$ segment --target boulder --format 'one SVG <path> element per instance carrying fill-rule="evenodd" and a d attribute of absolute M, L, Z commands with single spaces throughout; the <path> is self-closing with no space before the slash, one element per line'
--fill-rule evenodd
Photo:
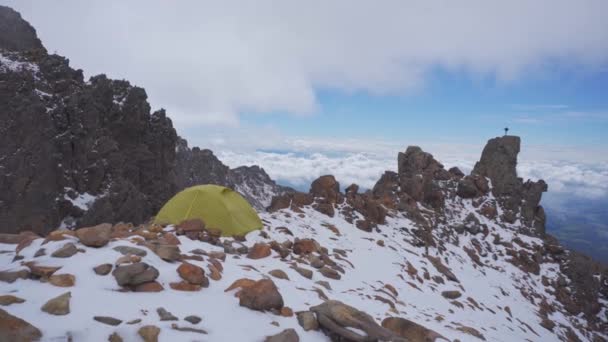
<path fill-rule="evenodd" d="M 112 273 L 116 280 L 119 286 L 134 286 L 148 282 L 154 281 L 159 275 L 159 273 L 157 269 L 145 263 L 137 263 L 129 265 L 116 267 Z"/>
<path fill-rule="evenodd" d="M 161 321 L 176 321 L 179 319 L 178 318 L 168 311 L 162 307 L 158 307 L 160 308 L 157 308 L 157 312 Z"/>
<path fill-rule="evenodd" d="M 444 298 L 451 299 L 456 299 L 460 297 L 462 295 L 460 291 L 454 290 L 450 290 L 446 291 L 442 291 L 441 293 Z"/>
<path fill-rule="evenodd" d="M 160 292 L 164 290 L 164 288 L 161 284 L 156 281 L 150 281 L 152 282 L 147 282 L 139 284 L 133 287 L 133 291 L 136 292 Z"/>
<path fill-rule="evenodd" d="M 322 275 L 328 278 L 337 280 L 341 279 L 341 277 L 340 273 L 339 273 L 333 269 L 326 266 L 325 266 L 317 270 L 322 274 Z"/>
<path fill-rule="evenodd" d="M 51 299 L 44 304 L 41 308 L 41 310 L 50 314 L 55 315 L 66 315 L 70 313 L 70 304 L 71 292 L 67 292 L 59 296 Z"/>
<path fill-rule="evenodd" d="M 322 330 L 333 340 L 340 340 L 360 342 L 369 341 L 400 341 L 393 332 L 378 325 L 371 316 L 355 308 L 335 300 L 329 300 L 319 305 L 311 307 L 311 311 L 315 313 L 319 324 Z"/>
<path fill-rule="evenodd" d="M 239 294 L 239 305 L 242 306 L 247 307 L 253 310 L 265 311 L 274 309 L 279 310 L 283 307 L 283 299 L 276 286 L 272 280 L 268 279 L 263 279 L 257 281 L 251 285 L 242 289 Z"/>
<path fill-rule="evenodd" d="M 298 322 L 302 328 L 306 331 L 313 330 L 317 330 L 319 329 L 319 325 L 314 313 L 310 311 L 303 311 L 297 313 L 297 318 Z"/>
<path fill-rule="evenodd" d="M 122 320 L 107 316 L 94 316 L 93 319 L 98 322 L 113 326 L 117 326 L 121 324 L 122 322 Z"/>
<path fill-rule="evenodd" d="M 46 279 L 49 277 L 61 268 L 61 266 L 53 267 L 55 266 L 43 266 L 36 264 L 33 262 L 28 262 L 24 264 L 30 269 L 31 275 L 37 278 L 41 278 Z"/>
<path fill-rule="evenodd" d="M 61 247 L 51 254 L 52 257 L 59 258 L 68 258 L 72 256 L 77 253 L 78 253 L 78 250 L 76 246 L 72 243 L 67 243 Z"/>
<path fill-rule="evenodd" d="M 193 315 L 189 315 L 184 318 L 184 320 L 194 325 L 195 325 L 201 322 L 202 320 L 199 316 Z"/>
<path fill-rule="evenodd" d="M 98 275 L 105 275 L 109 274 L 112 270 L 113 266 L 112 264 L 106 263 L 107 264 L 102 264 L 97 266 L 93 268 L 94 272 Z"/>
<path fill-rule="evenodd" d="M 106 245 L 109 241 L 111 236 L 112 230 L 112 225 L 107 223 L 103 223 L 96 226 L 90 227 L 81 228 L 76 230 L 76 235 L 82 244 L 89 247 L 102 247 Z"/>
<path fill-rule="evenodd" d="M 23 269 L 22 270 L 16 271 L 4 271 L 0 272 L 0 281 L 11 283 L 15 282 L 18 279 L 27 279 L 31 273 L 27 270 Z"/>
<path fill-rule="evenodd" d="M 390 330 L 398 336 L 404 338 L 408 341 L 433 342 L 437 339 L 447 339 L 438 333 L 412 321 L 398 317 L 388 317 L 383 320 L 381 326 L 389 330 Z"/>
<path fill-rule="evenodd" d="M 179 247 L 175 245 L 169 244 L 165 244 L 158 242 L 150 242 L 145 245 L 162 259 L 166 261 L 175 261 L 180 259 L 181 253 Z"/>
<path fill-rule="evenodd" d="M 289 278 L 287 274 L 283 271 L 279 269 L 275 269 L 268 272 L 271 275 L 276 278 L 280 279 L 289 280 Z"/>
<path fill-rule="evenodd" d="M 10 314 L 4 310 L 0 308 L 0 341 L 36 341 L 42 339 L 42 334 L 40 330 L 24 320 Z"/>
<path fill-rule="evenodd" d="M 294 329 L 290 328 L 291 329 L 286 329 L 281 332 L 281 333 L 271 336 L 266 337 L 265 342 L 299 342 L 299 339 L 300 340 L 298 335 Z"/>
<path fill-rule="evenodd" d="M 315 252 L 317 252 L 319 248 L 319 245 L 315 240 L 311 239 L 300 239 L 296 238 L 296 240 L 295 240 L 292 248 L 294 253 L 300 255 L 305 254 L 309 254 Z"/>

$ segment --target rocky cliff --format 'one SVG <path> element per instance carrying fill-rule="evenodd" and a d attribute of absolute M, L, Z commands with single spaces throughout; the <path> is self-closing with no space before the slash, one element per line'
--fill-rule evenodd
<path fill-rule="evenodd" d="M 49 55 L 37 37 L 36 32 L 18 13 L 7 7 L 0 7 L 0 110 L 3 116 L 0 121 L 0 228 L 7 233 L 26 229 L 45 233 L 61 226 L 72 227 L 99 223 L 107 221 L 143 222 L 155 214 L 162 204 L 177 191 L 195 184 L 213 183 L 232 187 L 242 192 L 258 209 L 268 205 L 271 197 L 286 190 L 276 185 L 261 168 L 240 168 L 233 170 L 224 165 L 208 150 L 190 149 L 185 141 L 179 138 L 164 110 L 152 112 L 144 90 L 125 81 L 112 80 L 103 75 L 95 76 L 85 82 L 82 71 L 71 69 L 68 59 L 55 55 Z"/>

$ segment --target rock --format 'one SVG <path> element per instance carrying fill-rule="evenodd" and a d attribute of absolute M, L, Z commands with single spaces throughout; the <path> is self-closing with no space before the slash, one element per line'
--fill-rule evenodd
<path fill-rule="evenodd" d="M 239 305 L 255 310 L 264 311 L 273 309 L 280 310 L 283 306 L 283 299 L 273 281 L 269 279 L 262 279 L 249 286 L 242 289 L 239 294 Z"/>
<path fill-rule="evenodd" d="M 105 275 L 109 274 L 112 271 L 113 265 L 108 263 L 106 264 L 102 264 L 97 266 L 93 268 L 94 272 L 98 275 Z"/>
<path fill-rule="evenodd" d="M 311 270 L 296 266 L 294 266 L 293 269 L 305 278 L 312 279 L 313 275 L 313 273 Z"/>
<path fill-rule="evenodd" d="M 142 337 L 145 342 L 158 342 L 158 337 L 160 333 L 160 328 L 157 327 L 152 325 L 142 326 L 138 331 L 138 334 Z"/>
<path fill-rule="evenodd" d="M 78 253 L 78 250 L 76 246 L 72 243 L 67 243 L 51 254 L 52 257 L 61 258 L 68 258 L 72 256 L 77 253 Z"/>
<path fill-rule="evenodd" d="M 11 295 L 0 295 L 0 305 L 4 306 L 8 306 L 14 304 L 21 303 L 25 302 L 25 300 L 21 298 Z"/>
<path fill-rule="evenodd" d="M 169 284 L 172 289 L 180 291 L 198 291 L 203 287 L 200 285 L 192 284 L 185 281 L 180 281 L 182 282 L 173 282 Z M 207 283 L 205 287 L 208 287 L 208 283 Z"/>
<path fill-rule="evenodd" d="M 269 271 L 269 274 L 276 278 L 280 279 L 289 280 L 289 278 L 287 274 L 283 271 L 279 269 L 277 269 Z"/>
<path fill-rule="evenodd" d="M 311 239 L 295 239 L 294 243 L 292 248 L 294 253 L 300 255 L 305 254 L 309 254 L 315 252 L 317 252 L 319 247 L 318 243 L 315 240 Z"/>
<path fill-rule="evenodd" d="M 286 306 L 284 306 L 280 311 L 280 315 L 284 317 L 292 317 L 293 315 L 293 310 L 290 308 Z"/>
<path fill-rule="evenodd" d="M 177 317 L 172 314 L 162 307 L 160 307 L 156 309 L 161 321 L 177 321 L 178 319 Z"/>
<path fill-rule="evenodd" d="M 41 310 L 50 314 L 57 315 L 66 315 L 70 313 L 70 304 L 71 292 L 67 292 L 59 296 L 51 299 L 44 304 L 41 308 Z"/>
<path fill-rule="evenodd" d="M 266 337 L 265 342 L 299 342 L 300 340 L 298 335 L 295 330 L 290 328 L 285 330 L 278 334 L 271 336 Z"/>
<path fill-rule="evenodd" d="M 297 318 L 298 322 L 302 328 L 306 331 L 313 330 L 318 330 L 319 328 L 318 322 L 315 316 L 315 314 L 310 311 L 303 311 L 297 313 Z"/>
<path fill-rule="evenodd" d="M 127 264 L 131 264 L 141 262 L 141 257 L 134 255 L 129 254 L 127 255 L 122 256 L 115 261 L 115 265 L 117 266 Z"/>
<path fill-rule="evenodd" d="M 51 276 L 50 276 L 48 280 L 52 285 L 60 287 L 71 287 L 75 285 L 75 276 L 71 274 L 61 274 L 57 275 L 55 274 Z"/>
<path fill-rule="evenodd" d="M 462 295 L 460 291 L 454 290 L 450 290 L 448 291 L 442 291 L 442 296 L 448 299 L 456 299 L 460 297 Z"/>
<path fill-rule="evenodd" d="M 108 243 L 111 236 L 112 228 L 112 224 L 104 223 L 99 225 L 91 227 L 81 228 L 76 230 L 76 235 L 82 244 L 89 247 L 103 247 Z"/>
<path fill-rule="evenodd" d="M 449 180 L 451 176 L 448 171 L 445 170 L 442 164 L 435 160 L 431 154 L 423 151 L 419 146 L 408 146 L 405 152 L 398 154 L 398 172 L 401 191 L 405 193 L 415 200 L 428 204 L 437 209 L 443 207 L 444 201 L 444 196 L 439 187 L 437 181 Z"/>
<path fill-rule="evenodd" d="M 326 266 L 325 266 L 317 270 L 322 274 L 322 275 L 328 278 L 337 280 L 341 279 L 341 275 L 336 271 Z"/>
<path fill-rule="evenodd" d="M 255 243 L 249 250 L 247 256 L 247 258 L 254 259 L 259 259 L 267 257 L 271 255 L 271 249 L 269 245 L 265 243 Z"/>
<path fill-rule="evenodd" d="M 333 340 L 360 341 L 398 341 L 390 330 L 384 328 L 377 324 L 371 316 L 339 301 L 332 300 L 328 300 L 317 306 L 311 307 L 311 311 L 315 313 L 319 324 L 323 331 Z M 362 335 L 359 331 L 363 332 L 367 335 Z"/>
<path fill-rule="evenodd" d="M 206 330 L 196 328 L 188 327 L 179 327 L 176 323 L 172 323 L 171 326 L 171 328 L 178 331 L 189 332 L 197 333 L 202 334 L 208 334 Z"/>
<path fill-rule="evenodd" d="M 152 282 L 147 282 L 139 284 L 133 287 L 133 291 L 136 292 L 160 292 L 164 290 L 164 288 L 161 284 L 156 281 L 150 281 Z"/>
<path fill-rule="evenodd" d="M 439 338 L 444 339 L 446 338 L 436 332 L 409 320 L 398 317 L 388 317 L 383 320 L 381 326 L 390 330 L 400 337 L 406 338 L 409 341 L 427 341 L 432 342 Z"/>
<path fill-rule="evenodd" d="M 118 285 L 122 286 L 137 285 L 148 282 L 154 281 L 159 275 L 159 273 L 157 269 L 145 263 L 136 263 L 130 265 L 124 266 L 120 266 L 116 267 L 112 273 L 116 280 Z"/>
<path fill-rule="evenodd" d="M 317 269 L 321 268 L 325 266 L 325 263 L 317 256 L 312 256 L 309 258 L 310 264 L 311 266 Z"/>
<path fill-rule="evenodd" d="M 46 250 L 45 248 L 41 248 L 34 254 L 34 258 L 35 258 L 46 255 Z"/>
<path fill-rule="evenodd" d="M 117 326 L 121 324 L 122 322 L 122 320 L 107 316 L 94 316 L 93 319 L 98 322 L 113 326 Z"/>
<path fill-rule="evenodd" d="M 139 248 L 128 246 L 117 246 L 112 249 L 124 255 L 130 255 L 128 254 L 135 255 L 141 257 L 145 257 L 148 253 L 144 250 Z"/>
<path fill-rule="evenodd" d="M 152 242 L 145 245 L 149 248 L 162 259 L 166 261 L 175 261 L 180 259 L 181 253 L 179 247 L 175 245 L 166 244 L 162 244 L 157 242 Z"/>
<path fill-rule="evenodd" d="M 32 276 L 45 279 L 49 277 L 61 268 L 61 267 L 46 266 L 42 266 L 38 265 L 33 262 L 28 262 L 24 264 L 30 269 L 30 271 Z"/>
<path fill-rule="evenodd" d="M 202 319 L 199 317 L 195 315 L 190 315 L 186 317 L 185 316 L 184 320 L 189 322 L 190 323 L 195 325 L 201 322 Z"/>
<path fill-rule="evenodd" d="M 24 270 L 14 271 L 4 271 L 0 272 L 0 281 L 11 283 L 15 282 L 18 279 L 27 279 L 31 273 L 27 270 L 22 269 Z"/>
<path fill-rule="evenodd" d="M 207 284 L 210 282 L 206 279 L 204 270 L 200 267 L 186 262 L 183 262 L 177 269 L 179 276 L 186 281 L 191 284 L 200 285 Z"/>
<path fill-rule="evenodd" d="M 41 331 L 37 328 L 24 320 L 10 314 L 4 310 L 0 308 L 0 341 L 12 342 L 13 341 L 37 341 L 41 339 L 42 335 Z"/>
<path fill-rule="evenodd" d="M 180 223 L 176 226 L 176 231 L 178 235 L 188 235 L 188 233 L 195 232 L 200 232 L 204 230 L 205 228 L 205 223 L 200 219 L 188 219 L 190 220 L 185 220 Z"/>
<path fill-rule="evenodd" d="M 113 332 L 108 338 L 108 341 L 111 342 L 123 342 L 123 340 L 117 332 Z"/>
<path fill-rule="evenodd" d="M 226 292 L 239 288 L 244 288 L 252 286 L 256 283 L 256 281 L 246 278 L 240 278 L 232 283 L 229 287 L 224 290 L 224 292 Z"/>
<path fill-rule="evenodd" d="M 331 204 L 340 203 L 340 195 L 339 184 L 333 175 L 325 175 L 321 176 L 312 182 L 310 192 L 314 197 L 320 197 L 325 199 Z"/>
<path fill-rule="evenodd" d="M 457 191 L 457 195 L 463 198 L 474 198 L 478 196 L 479 194 L 478 190 L 473 180 L 469 177 L 464 178 L 458 182 Z"/>

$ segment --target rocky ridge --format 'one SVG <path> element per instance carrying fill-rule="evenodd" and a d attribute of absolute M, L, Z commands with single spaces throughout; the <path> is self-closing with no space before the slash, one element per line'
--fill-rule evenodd
<path fill-rule="evenodd" d="M 225 166 L 208 150 L 190 149 L 185 141 L 178 136 L 164 110 L 151 111 L 145 90 L 122 80 L 112 80 L 103 75 L 94 76 L 85 82 L 82 71 L 70 68 L 68 59 L 47 52 L 36 35 L 36 31 L 18 13 L 7 7 L 0 6 L 0 99 L 0 111 L 4 116 L 0 122 L 0 212 L 0 225 L 5 233 L 26 230 L 45 233 L 60 227 L 75 227 L 98 224 L 106 221 L 143 222 L 151 217 L 177 191 L 196 184 L 213 183 L 235 188 L 261 209 L 268 205 L 272 196 L 290 190 L 276 185 L 260 167 L 243 167 L 232 170 Z"/>

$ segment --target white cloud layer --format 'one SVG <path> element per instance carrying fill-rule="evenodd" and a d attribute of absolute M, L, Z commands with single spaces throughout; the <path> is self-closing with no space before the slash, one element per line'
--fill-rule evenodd
<path fill-rule="evenodd" d="M 73 64 L 91 74 L 106 72 L 117 78 L 125 78 L 146 88 L 155 107 L 165 106 L 179 125 L 198 124 L 238 124 L 242 112 L 284 112 L 297 115 L 314 113 L 318 106 L 316 95 L 320 89 L 377 94 L 403 93 L 424 86 L 425 75 L 435 68 L 468 72 L 472 78 L 491 77 L 501 81 L 511 81 L 532 70 L 542 70 L 546 64 L 555 62 L 591 70 L 605 68 L 608 61 L 608 28 L 606 22 L 608 1 L 596 0 L 426 1 L 345 1 L 183 1 L 177 2 L 160 0 L 68 1 L 0 0 L 18 9 L 36 28 L 49 49 L 70 57 Z"/>

